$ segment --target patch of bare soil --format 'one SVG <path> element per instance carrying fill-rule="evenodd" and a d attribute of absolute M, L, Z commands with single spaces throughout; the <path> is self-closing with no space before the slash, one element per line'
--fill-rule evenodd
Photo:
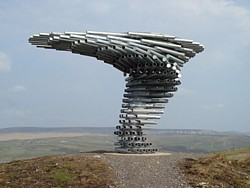
<path fill-rule="evenodd" d="M 250 154 L 243 160 L 236 159 L 232 160 L 228 159 L 225 155 L 221 154 L 214 154 L 208 157 L 204 157 L 196 160 L 191 158 L 186 158 L 183 162 L 179 164 L 180 169 L 186 176 L 187 181 L 194 187 L 200 187 L 204 188 L 209 187 L 242 188 L 250 188 Z"/>
<path fill-rule="evenodd" d="M 0 164 L 0 188 L 10 187 L 21 188 L 27 187 L 31 188 L 64 187 L 70 187 L 75 188 L 79 187 L 92 188 L 106 188 L 110 187 L 113 183 L 113 179 L 115 179 L 115 174 L 112 169 L 105 160 L 91 156 L 71 157 L 64 155 L 60 155 L 56 156 L 51 156 L 19 161 L 15 161 L 8 163 L 4 164 Z"/>

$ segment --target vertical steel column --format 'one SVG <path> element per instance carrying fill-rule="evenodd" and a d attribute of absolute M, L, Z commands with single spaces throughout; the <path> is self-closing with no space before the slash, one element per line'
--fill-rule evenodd
<path fill-rule="evenodd" d="M 164 111 L 163 110 L 165 107 L 164 103 L 167 103 L 169 98 L 173 96 L 172 92 L 178 91 L 176 85 L 180 84 L 180 81 L 178 79 L 179 73 L 176 72 L 174 66 L 168 67 L 168 72 L 160 70 L 164 67 L 160 66 L 154 67 L 154 71 L 150 70 L 153 68 L 148 67 L 144 70 L 140 70 L 140 75 L 134 70 L 126 79 L 127 82 L 120 116 L 121 120 L 118 122 L 122 125 L 117 126 L 118 131 L 115 131 L 114 134 L 118 136 L 118 141 L 114 144 L 119 147 L 114 148 L 119 152 L 134 153 L 153 153 L 159 150 L 153 147 L 151 142 L 148 141 L 145 133 L 145 129 L 151 128 L 146 125 L 157 124 L 156 120 L 160 118 Z"/>

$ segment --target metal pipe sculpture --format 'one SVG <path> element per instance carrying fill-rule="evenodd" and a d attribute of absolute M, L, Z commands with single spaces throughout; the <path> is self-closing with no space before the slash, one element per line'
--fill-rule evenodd
<path fill-rule="evenodd" d="M 41 33 L 30 37 L 29 42 L 37 47 L 67 51 L 78 54 L 95 57 L 123 72 L 126 77 L 126 87 L 119 121 L 120 125 L 116 127 L 114 134 L 118 136 L 118 142 L 115 142 L 116 147 L 116 151 L 126 153 L 153 153 L 158 150 L 152 147 L 152 143 L 147 141 L 144 130 L 151 127 L 144 126 L 149 125 L 157 124 L 156 120 L 160 118 L 164 108 L 169 98 L 173 96 L 172 92 L 177 91 L 177 85 L 181 84 L 180 79 L 181 76 L 180 71 L 184 64 L 198 53 L 203 51 L 204 47 L 200 44 L 191 40 L 181 39 L 174 36 L 156 33 L 138 32 L 115 33 L 105 32 L 88 31 L 85 33 L 78 32 L 50 33 Z"/>

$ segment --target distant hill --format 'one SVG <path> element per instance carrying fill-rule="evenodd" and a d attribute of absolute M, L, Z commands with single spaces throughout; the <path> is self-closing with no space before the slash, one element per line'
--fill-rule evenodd
<path fill-rule="evenodd" d="M 4 128 L 0 129 L 0 134 L 13 133 L 35 133 L 54 132 L 82 132 L 86 133 L 86 132 L 90 133 L 101 134 L 112 134 L 115 129 L 114 127 L 11 127 L 9 128 Z"/>
<path fill-rule="evenodd" d="M 200 129 L 152 129 L 149 131 L 153 134 L 158 134 L 175 135 L 211 135 L 209 136 L 214 135 L 249 135 L 246 133 L 236 132 L 228 131 L 222 132 L 210 130 Z"/>
<path fill-rule="evenodd" d="M 9 128 L 4 128 L 0 129 L 0 134 L 13 133 L 35 133 L 54 132 L 71 132 L 84 133 L 105 134 L 111 134 L 115 131 L 115 127 L 11 127 Z M 220 132 L 211 130 L 195 129 L 150 129 L 146 131 L 150 134 L 156 134 L 165 135 L 163 134 L 170 135 L 249 135 L 250 137 L 250 133 L 230 132 Z"/>
<path fill-rule="evenodd" d="M 51 127 L 47 128 L 37 127 L 19 127 L 15 128 L 8 128 L 0 129 L 0 163 L 2 162 L 36 157 L 50 155 L 86 152 L 98 150 L 114 150 L 114 143 L 117 139 L 117 136 L 113 134 L 115 127 L 57 127 L 55 128 Z M 250 147 L 250 136 L 235 132 L 219 132 L 206 130 L 192 129 L 150 129 L 152 130 L 147 130 L 148 140 L 161 151 L 189 152 L 192 153 L 208 153 L 242 147 Z"/>

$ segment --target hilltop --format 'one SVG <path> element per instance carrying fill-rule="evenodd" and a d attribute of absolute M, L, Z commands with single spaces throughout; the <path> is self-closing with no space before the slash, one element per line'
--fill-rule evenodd
<path fill-rule="evenodd" d="M 89 188 L 110 187 L 113 183 L 115 176 L 114 172 L 106 161 L 102 159 L 91 156 L 75 156 L 58 155 L 54 156 L 49 156 L 36 158 L 32 159 L 24 160 L 13 161 L 5 164 L 0 164 L 0 187 L 21 187 L 19 188 L 27 187 L 32 188 L 38 187 L 42 188 L 53 187 L 84 187 Z"/>
<path fill-rule="evenodd" d="M 207 157 L 200 158 L 198 159 L 188 158 L 179 164 L 179 166 L 182 171 L 186 176 L 187 181 L 194 187 L 227 187 L 250 188 L 250 146 L 245 148 L 240 148 L 223 152 L 215 153 Z"/>
<path fill-rule="evenodd" d="M 43 188 L 48 187 L 73 187 L 96 188 L 125 188 L 129 187 L 134 188 L 150 188 L 155 187 L 159 188 L 167 186 L 168 187 L 188 187 L 188 185 L 185 181 L 182 174 L 180 174 L 176 164 L 187 157 L 197 157 L 197 154 L 177 153 L 162 155 L 147 154 L 149 156 L 141 155 L 119 154 L 111 152 L 112 153 L 94 152 L 92 153 L 88 153 L 64 155 L 48 156 L 25 160 L 14 161 L 0 165 L 0 187 L 28 187 L 32 188 L 39 187 Z"/>
<path fill-rule="evenodd" d="M 124 188 L 129 187 L 133 188 L 170 187 L 188 187 L 192 186 L 197 187 L 232 187 L 247 188 L 250 184 L 250 147 L 216 153 L 209 155 L 185 153 L 174 153 L 163 155 L 148 155 L 150 156 L 118 154 L 112 152 L 108 153 L 99 152 L 65 155 L 59 155 L 42 157 L 31 159 L 14 161 L 0 165 L 0 187 L 55 187 L 76 187 L 97 188 L 101 187 L 114 188 Z"/>

